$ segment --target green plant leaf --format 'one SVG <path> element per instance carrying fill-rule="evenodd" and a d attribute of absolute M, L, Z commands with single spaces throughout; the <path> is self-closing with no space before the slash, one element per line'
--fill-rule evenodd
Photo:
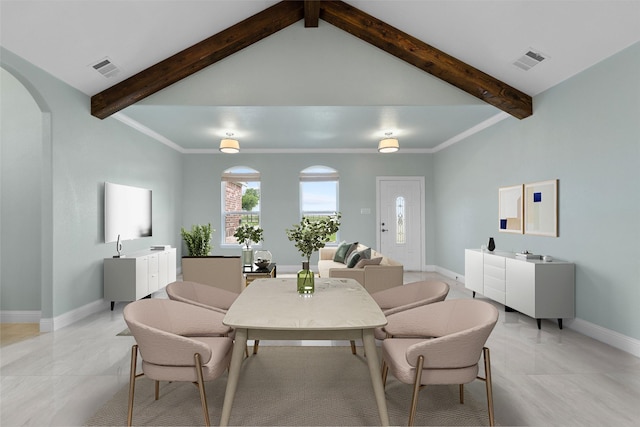
<path fill-rule="evenodd" d="M 190 232 L 181 227 L 181 235 L 186 244 L 189 256 L 208 256 L 212 250 L 211 239 L 213 230 L 210 223 L 206 225 L 193 225 Z"/>

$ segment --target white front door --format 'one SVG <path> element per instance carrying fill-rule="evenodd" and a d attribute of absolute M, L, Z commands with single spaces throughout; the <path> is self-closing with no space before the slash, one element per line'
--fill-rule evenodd
<path fill-rule="evenodd" d="M 424 177 L 377 177 L 378 194 L 378 208 L 377 212 L 378 224 L 378 246 L 382 254 L 402 263 L 406 271 L 422 271 L 424 240 Z"/>

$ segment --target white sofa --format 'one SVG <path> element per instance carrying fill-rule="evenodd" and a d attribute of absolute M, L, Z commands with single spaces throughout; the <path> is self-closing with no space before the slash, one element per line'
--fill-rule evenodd
<path fill-rule="evenodd" d="M 334 261 L 334 257 L 338 247 L 326 247 L 319 250 L 318 270 L 321 277 L 342 278 L 352 278 L 359 282 L 370 294 L 379 291 L 403 284 L 403 265 L 396 261 L 387 257 L 372 249 L 370 259 L 381 257 L 382 259 L 379 265 L 366 265 L 360 268 L 349 268 L 343 263 Z M 355 250 L 360 251 L 366 249 L 366 246 L 359 244 Z"/>

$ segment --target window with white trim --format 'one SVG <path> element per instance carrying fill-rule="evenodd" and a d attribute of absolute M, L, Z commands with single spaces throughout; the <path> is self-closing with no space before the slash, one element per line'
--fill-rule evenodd
<path fill-rule="evenodd" d="M 301 217 L 308 217 L 312 219 L 317 219 L 332 215 L 338 212 L 338 193 L 339 175 L 336 170 L 326 166 L 316 165 L 305 169 L 300 172 L 300 201 Z M 333 243 L 337 242 L 337 236 L 336 236 L 328 243 Z"/>
<path fill-rule="evenodd" d="M 235 231 L 240 224 L 248 223 L 252 225 L 260 225 L 260 204 L 261 200 L 260 181 L 260 172 L 248 167 L 242 166 L 238 166 L 227 169 L 223 172 L 221 181 L 222 209 L 222 244 L 239 244 L 234 236 Z"/>

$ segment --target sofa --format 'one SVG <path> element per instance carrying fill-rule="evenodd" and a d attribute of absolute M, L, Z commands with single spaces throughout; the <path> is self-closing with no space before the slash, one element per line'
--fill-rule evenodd
<path fill-rule="evenodd" d="M 335 247 L 324 247 L 319 250 L 318 270 L 320 277 L 341 278 L 352 278 L 359 282 L 369 293 L 373 293 L 403 284 L 403 264 L 383 255 L 376 251 L 361 244 L 353 243 L 344 260 L 340 257 L 336 258 L 336 254 L 344 249 L 345 241 Z M 358 253 L 362 254 L 357 263 L 351 267 L 348 266 L 349 257 Z M 353 264 L 353 258 L 350 263 Z"/>

